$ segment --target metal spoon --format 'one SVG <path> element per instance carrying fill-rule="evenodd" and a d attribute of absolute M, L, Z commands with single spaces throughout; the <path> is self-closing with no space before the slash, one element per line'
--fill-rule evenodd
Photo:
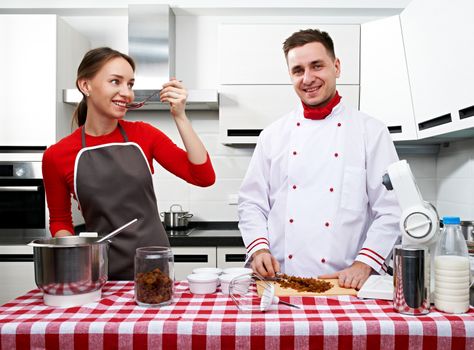
<path fill-rule="evenodd" d="M 139 220 L 136 218 L 134 219 L 120 227 L 103 237 L 96 241 L 98 243 L 100 243 L 113 237 L 120 232 L 129 226 L 133 224 Z"/>

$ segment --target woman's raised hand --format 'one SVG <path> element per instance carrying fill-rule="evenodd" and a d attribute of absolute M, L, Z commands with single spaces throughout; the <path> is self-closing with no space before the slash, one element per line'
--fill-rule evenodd
<path fill-rule="evenodd" d="M 187 91 L 182 82 L 173 77 L 169 82 L 163 84 L 163 88 L 160 92 L 160 98 L 161 102 L 168 102 L 170 105 L 170 111 L 173 117 L 183 117 L 185 114 L 185 108 L 186 102 L 188 95 Z"/>

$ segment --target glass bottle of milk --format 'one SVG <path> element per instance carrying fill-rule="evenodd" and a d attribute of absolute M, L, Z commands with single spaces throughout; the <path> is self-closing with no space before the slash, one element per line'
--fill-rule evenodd
<path fill-rule="evenodd" d="M 434 300 L 435 306 L 438 310 L 449 313 L 463 313 L 468 311 L 469 307 L 470 267 L 467 245 L 462 234 L 459 217 L 444 217 L 443 220 L 444 227 L 436 247 L 434 262 L 435 282 L 435 287 Z"/>

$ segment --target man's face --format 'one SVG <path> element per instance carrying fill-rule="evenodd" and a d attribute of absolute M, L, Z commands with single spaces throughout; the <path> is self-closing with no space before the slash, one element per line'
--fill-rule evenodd
<path fill-rule="evenodd" d="M 336 87 L 336 80 L 340 75 L 340 64 L 339 59 L 333 59 L 322 44 L 318 42 L 313 42 L 291 49 L 287 55 L 287 62 L 290 76 L 294 88 L 297 94 L 304 103 L 313 107 L 320 107 L 325 105 L 335 95 Z"/>

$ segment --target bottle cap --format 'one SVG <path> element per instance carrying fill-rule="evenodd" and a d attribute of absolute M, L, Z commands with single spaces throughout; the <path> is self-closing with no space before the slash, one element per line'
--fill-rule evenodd
<path fill-rule="evenodd" d="M 446 216 L 444 217 L 443 218 L 443 224 L 460 224 L 460 218 L 458 217 L 454 217 Z"/>

